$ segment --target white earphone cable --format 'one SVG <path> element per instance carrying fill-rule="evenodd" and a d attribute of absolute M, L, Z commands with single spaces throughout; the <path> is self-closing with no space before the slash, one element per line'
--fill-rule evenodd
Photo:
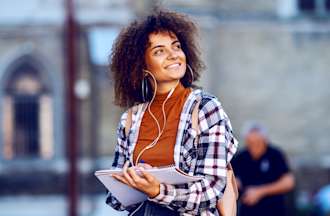
<path fill-rule="evenodd" d="M 155 121 L 157 126 L 158 132 L 158 136 L 149 144 L 144 148 L 140 152 L 137 157 L 135 162 L 135 166 L 137 166 L 141 156 L 146 150 L 150 149 L 156 145 L 162 134 L 165 128 L 167 121 L 165 110 L 165 105 L 167 101 L 173 93 L 180 81 L 178 79 L 178 81 L 174 87 L 171 90 L 162 105 L 162 112 L 163 118 L 164 120 L 162 129 L 160 131 L 160 125 L 157 119 L 151 111 L 150 107 L 155 98 L 157 90 L 157 82 L 154 76 L 151 72 L 145 70 L 145 72 L 146 72 L 151 75 L 155 84 L 155 87 L 153 96 L 149 104 L 148 105 L 148 111 L 152 117 Z"/>

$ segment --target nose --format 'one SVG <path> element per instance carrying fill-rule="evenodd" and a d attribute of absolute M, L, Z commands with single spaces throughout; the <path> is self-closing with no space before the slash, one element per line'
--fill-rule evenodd
<path fill-rule="evenodd" d="M 173 51 L 175 50 L 170 50 L 168 54 L 168 57 L 166 57 L 170 60 L 174 60 L 178 58 L 178 56 L 177 52 Z"/>

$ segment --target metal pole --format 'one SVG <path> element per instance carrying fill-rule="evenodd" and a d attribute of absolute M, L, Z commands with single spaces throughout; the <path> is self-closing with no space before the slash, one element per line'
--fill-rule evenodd
<path fill-rule="evenodd" d="M 77 154 L 76 137 L 77 133 L 76 122 L 76 100 L 74 92 L 75 77 L 76 71 L 76 48 L 75 44 L 76 30 L 76 26 L 74 16 L 73 0 L 66 0 L 66 32 L 65 40 L 66 38 L 67 63 L 66 61 L 67 69 L 67 132 L 68 153 L 69 161 L 68 189 L 69 203 L 69 209 L 68 216 L 77 216 L 77 197 L 78 193 L 77 168 Z"/>

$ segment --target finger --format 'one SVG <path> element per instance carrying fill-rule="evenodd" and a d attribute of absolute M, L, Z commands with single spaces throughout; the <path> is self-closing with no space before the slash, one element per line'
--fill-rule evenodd
<path fill-rule="evenodd" d="M 137 187 L 136 186 L 134 182 L 130 176 L 127 172 L 129 164 L 129 161 L 126 161 L 123 167 L 123 176 L 125 179 L 129 184 L 130 185 L 133 187 Z"/>
<path fill-rule="evenodd" d="M 139 182 L 137 181 L 141 180 L 141 178 L 137 173 L 135 169 L 131 167 L 131 168 L 128 169 L 127 172 L 133 180 L 135 182 Z"/>
<path fill-rule="evenodd" d="M 113 174 L 112 177 L 116 179 L 116 180 L 121 182 L 127 185 L 131 185 L 126 181 L 126 179 L 119 175 Z"/>
<path fill-rule="evenodd" d="M 141 172 L 143 177 L 149 182 L 153 182 L 155 178 L 153 178 L 155 177 L 146 171 L 142 169 Z"/>
<path fill-rule="evenodd" d="M 127 182 L 128 180 L 128 182 L 131 186 L 136 187 L 136 184 L 135 183 L 129 174 L 128 171 L 130 168 L 126 170 L 125 169 L 125 173 L 123 170 L 123 177 L 124 177 Z"/>
<path fill-rule="evenodd" d="M 126 161 L 123 167 L 123 172 L 126 172 L 129 166 L 129 161 Z"/>
<path fill-rule="evenodd" d="M 142 176 L 138 175 L 136 172 L 132 174 L 132 178 L 137 186 L 137 189 L 143 190 L 144 189 L 150 187 L 150 183 Z"/>

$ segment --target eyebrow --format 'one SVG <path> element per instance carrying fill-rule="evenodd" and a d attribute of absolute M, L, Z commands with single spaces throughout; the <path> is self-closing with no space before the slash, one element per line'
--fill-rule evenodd
<path fill-rule="evenodd" d="M 152 47 L 151 50 L 161 47 L 166 47 L 163 45 L 159 45 Z M 180 43 L 179 40 L 176 40 L 171 43 L 171 45 L 172 45 L 178 42 Z"/>

